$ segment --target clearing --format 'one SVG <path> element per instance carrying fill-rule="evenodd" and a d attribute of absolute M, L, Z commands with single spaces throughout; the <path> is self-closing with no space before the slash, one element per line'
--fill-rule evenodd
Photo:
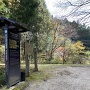
<path fill-rule="evenodd" d="M 28 87 L 25 88 L 25 90 L 90 90 L 90 66 L 62 66 L 56 65 L 55 68 L 53 66 L 52 68 L 53 64 L 49 69 L 49 65 L 48 64 L 46 71 L 46 73 L 48 73 L 52 75 L 53 76 L 47 79 L 45 79 L 41 81 L 30 82 L 28 86 Z"/>

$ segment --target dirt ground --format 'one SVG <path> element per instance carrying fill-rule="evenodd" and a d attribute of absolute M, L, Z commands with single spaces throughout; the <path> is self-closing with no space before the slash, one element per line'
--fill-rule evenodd
<path fill-rule="evenodd" d="M 40 82 L 30 83 L 29 86 L 24 90 L 90 90 L 90 67 L 88 66 L 77 66 L 79 67 L 71 66 L 61 66 L 63 67 L 59 67 L 52 71 L 51 72 L 53 76 L 54 74 L 54 76 L 47 80 L 42 81 Z"/>

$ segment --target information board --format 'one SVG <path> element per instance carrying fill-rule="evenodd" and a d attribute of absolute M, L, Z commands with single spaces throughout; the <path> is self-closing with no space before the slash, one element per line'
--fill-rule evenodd
<path fill-rule="evenodd" d="M 25 53 L 26 57 L 28 54 L 32 55 L 33 53 L 33 45 L 31 43 L 27 42 L 25 42 Z"/>
<path fill-rule="evenodd" d="M 7 87 L 9 87 L 19 82 L 20 82 L 20 77 L 21 79 L 20 75 L 21 77 L 20 72 L 20 43 L 19 34 L 17 33 L 11 32 L 14 30 L 8 30 L 8 28 L 4 28 L 5 36 L 5 60 L 6 64 L 5 62 L 6 68 L 6 79 Z"/>

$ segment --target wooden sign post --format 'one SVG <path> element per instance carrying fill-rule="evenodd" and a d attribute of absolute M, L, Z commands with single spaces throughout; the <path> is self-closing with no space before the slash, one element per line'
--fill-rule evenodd
<path fill-rule="evenodd" d="M 30 62 L 29 62 L 31 58 L 31 56 L 33 52 L 33 47 L 31 43 L 30 45 L 30 43 L 26 41 L 25 44 L 25 51 L 26 63 L 26 76 L 29 76 L 30 66 Z"/>

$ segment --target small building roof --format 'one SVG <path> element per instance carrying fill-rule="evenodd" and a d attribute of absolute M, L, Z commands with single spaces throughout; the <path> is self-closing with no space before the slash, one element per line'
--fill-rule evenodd
<path fill-rule="evenodd" d="M 24 27 L 21 25 L 13 21 L 2 16 L 0 16 L 0 28 L 2 28 L 7 25 L 9 27 L 7 28 L 13 31 L 11 32 L 20 33 L 24 32 L 29 31 L 26 27 Z"/>

